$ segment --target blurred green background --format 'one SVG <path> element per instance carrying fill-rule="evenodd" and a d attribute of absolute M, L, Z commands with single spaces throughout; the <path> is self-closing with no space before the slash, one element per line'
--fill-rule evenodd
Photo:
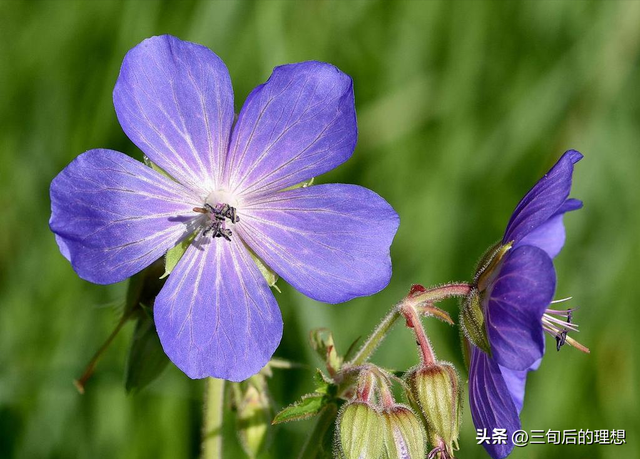
<path fill-rule="evenodd" d="M 638 419 L 640 196 L 638 185 L 640 169 L 640 1 L 535 1 L 513 2 L 457 1 L 277 1 L 88 2 L 2 0 L 0 8 L 0 458 L 196 458 L 199 450 L 203 381 L 191 381 L 173 366 L 139 395 L 125 395 L 122 372 L 133 327 L 128 324 L 104 358 L 82 397 L 71 383 L 115 325 L 118 316 L 108 304 L 123 300 L 126 285 L 96 286 L 79 279 L 59 252 L 47 225 L 50 209 L 48 190 L 51 179 L 82 151 L 99 147 L 117 149 L 140 159 L 141 154 L 119 128 L 110 98 L 124 53 L 149 35 L 168 33 L 209 46 L 227 63 L 234 84 L 237 111 L 252 88 L 266 80 L 275 65 L 313 59 L 331 62 L 354 78 L 360 136 L 353 159 L 316 182 L 348 182 L 371 188 L 386 198 L 401 215 L 401 226 L 392 249 L 394 275 L 388 288 L 376 296 L 334 306 L 316 303 L 279 282 L 282 293 L 277 295 L 285 321 L 284 338 L 276 356 L 320 366 L 306 343 L 309 328 L 330 326 L 342 351 L 359 335 L 365 335 L 414 282 L 428 285 L 470 278 L 476 259 L 499 238 L 517 201 L 566 149 L 576 148 L 586 155 L 576 168 L 573 196 L 585 201 L 584 209 L 566 217 L 568 241 L 556 264 L 559 275 L 558 297 L 574 296 L 581 341 L 593 350 L 589 356 L 567 347 L 557 354 L 552 342 L 540 370 L 531 374 L 522 418 L 524 429 L 627 429 L 626 446 L 530 446 L 514 451 L 512 458 L 640 458 Z M 398 325 L 373 361 L 403 370 L 418 362 L 411 334 Z M 310 370 L 277 371 L 270 385 L 279 408 L 313 389 Z M 280 426 L 265 458 L 294 458 L 314 421 Z M 456 329 L 433 320 L 425 323 L 439 357 L 453 361 L 465 376 Z M 477 442 L 466 404 L 459 456 L 467 459 L 488 457 Z M 227 458 L 243 458 L 232 435 L 227 440 Z M 443 305 L 457 317 L 457 305 L 453 300 Z"/>

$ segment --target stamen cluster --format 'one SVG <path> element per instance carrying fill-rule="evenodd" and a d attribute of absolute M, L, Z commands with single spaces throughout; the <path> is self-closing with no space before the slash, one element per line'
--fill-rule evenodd
<path fill-rule="evenodd" d="M 240 221 L 235 208 L 225 203 L 220 203 L 213 206 L 206 202 L 203 207 L 195 207 L 192 209 L 196 212 L 209 215 L 210 219 L 202 234 L 206 236 L 210 233 L 212 238 L 217 238 L 222 237 L 228 241 L 231 241 L 232 231 L 227 228 L 225 223 L 227 219 L 234 224 Z"/>

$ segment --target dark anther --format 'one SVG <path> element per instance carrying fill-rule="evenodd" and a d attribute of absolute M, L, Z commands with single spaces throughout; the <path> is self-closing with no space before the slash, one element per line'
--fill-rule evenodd
<path fill-rule="evenodd" d="M 560 349 L 566 342 L 567 334 L 567 330 L 565 329 L 559 333 L 556 337 L 556 343 L 557 351 L 560 351 Z"/>
<path fill-rule="evenodd" d="M 557 351 L 559 351 L 562 346 L 566 343 L 566 340 L 568 332 L 566 328 L 565 328 L 557 335 L 556 336 L 556 343 Z M 572 309 L 568 309 L 567 311 L 566 322 L 570 324 L 572 323 Z"/>
<path fill-rule="evenodd" d="M 236 212 L 235 208 L 223 203 L 219 203 L 214 207 L 207 203 L 205 206 L 206 210 L 213 215 L 216 219 L 221 220 L 229 219 L 232 223 L 236 223 L 240 220 Z"/>
<path fill-rule="evenodd" d="M 236 213 L 236 209 L 226 204 L 220 203 L 215 206 L 205 203 L 203 208 L 198 207 L 192 208 L 196 212 L 205 214 L 209 214 L 211 220 L 206 228 L 203 232 L 204 237 L 210 234 L 212 238 L 222 237 L 230 242 L 232 233 L 233 232 L 225 227 L 225 222 L 228 218 L 232 223 L 236 223 L 240 220 Z"/>
<path fill-rule="evenodd" d="M 231 230 L 224 227 L 224 222 L 216 219 L 210 223 L 208 227 L 203 231 L 203 235 L 206 236 L 210 233 L 212 234 L 212 238 L 222 237 L 229 241 L 231 240 L 232 232 Z"/>

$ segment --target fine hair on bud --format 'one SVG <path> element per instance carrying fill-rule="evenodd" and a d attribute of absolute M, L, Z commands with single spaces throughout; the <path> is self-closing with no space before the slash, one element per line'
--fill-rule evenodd
<path fill-rule="evenodd" d="M 501 241 L 497 241 L 484 252 L 477 261 L 475 270 L 473 274 L 474 283 L 477 283 L 479 276 L 488 268 L 492 261 L 495 256 L 499 250 L 501 245 Z"/>
<path fill-rule="evenodd" d="M 424 459 L 426 456 L 426 449 L 427 439 L 424 425 L 417 415 L 408 406 L 397 404 L 392 407 L 385 408 L 382 413 L 385 423 L 384 442 L 386 459 Z"/>
<path fill-rule="evenodd" d="M 461 387 L 458 374 L 453 365 L 447 362 L 437 362 L 433 364 L 419 366 L 407 374 L 407 380 L 413 401 L 421 411 L 427 423 L 427 429 L 430 443 L 435 445 L 444 443 L 449 451 L 453 451 L 453 443 L 457 444 L 461 414 Z"/>
<path fill-rule="evenodd" d="M 384 433 L 386 426 L 379 409 L 368 402 L 362 401 L 355 401 L 345 404 L 338 414 L 336 426 L 336 433 L 335 456 L 342 459 L 380 459 L 384 453 Z"/>

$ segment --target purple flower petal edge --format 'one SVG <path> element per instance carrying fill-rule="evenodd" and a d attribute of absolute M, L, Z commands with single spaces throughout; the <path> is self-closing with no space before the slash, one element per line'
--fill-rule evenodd
<path fill-rule="evenodd" d="M 154 316 L 157 330 L 165 352 L 176 366 L 192 378 L 203 378 L 209 376 L 240 382 L 258 372 L 270 359 L 281 340 L 283 325 L 277 302 L 262 275 L 246 249 L 236 237 L 229 241 L 204 238 L 189 247 L 155 301 Z"/>
<path fill-rule="evenodd" d="M 357 129 L 352 79 L 331 64 L 311 61 L 276 67 L 267 82 L 254 89 L 245 102 L 233 131 L 229 152 L 225 185 L 233 193 L 246 195 L 280 191 L 331 170 L 350 158 L 357 142 Z"/>
<path fill-rule="evenodd" d="M 490 437 L 494 428 L 506 429 L 507 433 L 506 444 L 489 444 L 485 442 L 483 446 L 493 459 L 501 459 L 509 455 L 513 448 L 512 436 L 513 432 L 521 428 L 518 412 L 510 391 L 504 379 L 499 366 L 482 351 L 473 346 L 469 372 L 469 396 L 471 413 L 474 425 L 478 429 L 485 429 Z"/>
<path fill-rule="evenodd" d="M 564 213 L 582 208 L 582 202 L 575 199 L 567 199 L 558 212 L 545 222 L 529 233 L 516 244 L 515 243 L 514 248 L 524 245 L 530 245 L 538 247 L 545 251 L 551 258 L 555 258 L 559 253 L 564 245 L 565 239 L 565 230 L 563 222 Z"/>
<path fill-rule="evenodd" d="M 127 136 L 155 163 L 180 182 L 194 190 L 216 189 L 220 185 L 234 116 L 233 91 L 227 67 L 217 55 L 204 46 L 184 41 L 169 35 L 148 38 L 129 51 L 124 59 L 113 95 L 114 104 L 119 121 Z"/>
<path fill-rule="evenodd" d="M 558 212 L 569 196 L 571 188 L 574 164 L 581 160 L 583 155 L 575 150 L 569 150 L 564 154 L 545 176 L 541 178 L 519 203 L 514 211 L 508 224 L 503 239 L 504 244 L 511 242 L 517 243 L 528 234 L 543 224 Z"/>
<path fill-rule="evenodd" d="M 529 372 L 539 369 L 542 359 L 538 359 L 532 366 L 525 370 L 513 370 L 503 367 L 499 367 L 502 375 L 519 415 L 522 409 L 524 400 L 526 379 Z"/>
<path fill-rule="evenodd" d="M 360 186 L 340 184 L 327 184 L 285 191 L 249 202 L 243 209 L 240 222 L 237 227 L 243 239 L 267 265 L 302 293 L 316 300 L 331 303 L 343 302 L 355 297 L 373 294 L 387 286 L 391 276 L 390 246 L 399 225 L 399 217 L 390 205 L 374 192 Z"/>
<path fill-rule="evenodd" d="M 72 266 L 81 278 L 99 284 L 107 284 L 122 281 L 149 265 L 190 233 L 189 226 L 194 214 L 192 209 L 197 200 L 188 190 L 139 162 L 121 153 L 109 150 L 92 150 L 77 157 L 51 182 L 50 193 L 52 210 L 50 225 L 63 255 L 70 260 Z"/>

